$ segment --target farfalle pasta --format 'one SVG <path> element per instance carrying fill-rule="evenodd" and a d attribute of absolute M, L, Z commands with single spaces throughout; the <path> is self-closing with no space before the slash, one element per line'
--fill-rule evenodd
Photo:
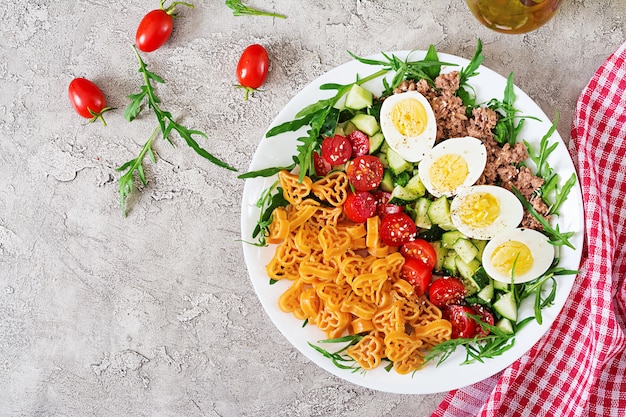
<path fill-rule="evenodd" d="M 404 258 L 395 248 L 384 244 L 378 235 L 379 217 L 372 217 L 363 224 L 356 224 L 344 218 L 342 206 L 349 191 L 349 184 L 343 172 L 332 173 L 315 183 L 307 177 L 300 182 L 298 176 L 282 170 L 279 175 L 284 198 L 289 202 L 289 206 L 276 208 L 272 214 L 272 222 L 268 229 L 267 242 L 277 244 L 274 256 L 266 267 L 267 274 L 274 280 L 288 279 L 293 282 L 279 298 L 278 305 L 281 310 L 318 327 L 330 339 L 350 334 L 358 334 L 364 336 L 345 351 L 364 370 L 376 369 L 385 359 L 391 361 L 396 372 L 404 374 L 417 370 L 424 362 L 426 349 L 451 338 L 451 324 L 442 318 L 441 311 L 424 296 L 417 297 L 411 284 L 400 277 Z"/>

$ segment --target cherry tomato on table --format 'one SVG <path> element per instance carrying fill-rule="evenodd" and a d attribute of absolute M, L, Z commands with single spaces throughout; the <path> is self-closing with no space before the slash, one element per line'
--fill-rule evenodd
<path fill-rule="evenodd" d="M 401 246 L 414 239 L 417 232 L 417 226 L 411 217 L 403 212 L 391 214 L 384 217 L 381 222 L 379 229 L 380 239 L 389 246 Z"/>
<path fill-rule="evenodd" d="M 375 190 L 380 184 L 384 173 L 384 168 L 378 157 L 371 155 L 365 155 L 363 156 L 359 156 L 349 162 L 346 168 L 346 174 L 349 181 L 356 190 L 365 191 Z"/>
<path fill-rule="evenodd" d="M 476 322 L 467 314 L 476 314 L 472 308 L 468 306 L 455 304 L 447 306 L 442 312 L 443 318 L 451 322 L 452 328 L 451 339 L 462 338 L 471 338 L 475 336 L 477 327 Z"/>
<path fill-rule="evenodd" d="M 89 118 L 91 122 L 100 119 L 106 127 L 106 123 L 102 115 L 113 108 L 107 107 L 104 95 L 101 89 L 91 81 L 85 78 L 76 78 L 70 82 L 68 89 L 69 99 L 77 113 L 84 118 Z"/>
<path fill-rule="evenodd" d="M 352 152 L 350 143 L 346 137 L 339 135 L 334 135 L 334 136 L 325 138 L 322 143 L 321 148 L 321 157 L 333 166 L 344 164 L 349 161 Z"/>
<path fill-rule="evenodd" d="M 401 253 L 407 258 L 413 258 L 422 262 L 431 270 L 435 267 L 437 260 L 437 255 L 435 250 L 429 242 L 423 239 L 416 239 L 407 243 L 400 248 Z"/>
<path fill-rule="evenodd" d="M 437 307 L 442 308 L 448 305 L 461 303 L 460 302 L 465 298 L 466 292 L 464 285 L 459 279 L 452 277 L 443 277 L 433 281 L 430 286 L 428 292 L 428 296 L 431 302 Z"/>
<path fill-rule="evenodd" d="M 247 47 L 243 52 L 238 62 L 236 72 L 239 86 L 245 89 L 245 100 L 248 100 L 249 93 L 254 91 L 263 85 L 268 75 L 269 65 L 269 58 L 266 50 L 262 45 L 254 44 Z"/>
<path fill-rule="evenodd" d="M 432 269 L 417 259 L 411 258 L 407 258 L 401 269 L 400 277 L 412 284 L 418 297 L 424 294 L 430 283 L 432 278 Z"/>
<path fill-rule="evenodd" d="M 376 201 L 373 195 L 366 191 L 355 191 L 354 193 L 350 192 L 348 195 L 344 204 L 344 211 L 347 217 L 352 221 L 358 223 L 363 223 L 367 221 L 367 219 L 375 215 L 376 209 Z"/>
<path fill-rule="evenodd" d="M 141 20 L 137 30 L 135 42 L 138 49 L 144 52 L 151 52 L 160 48 L 169 38 L 172 32 L 173 26 L 173 16 L 176 5 L 181 4 L 193 8 L 192 4 L 181 2 L 174 2 L 166 9 L 161 0 L 161 8 L 150 11 Z"/>

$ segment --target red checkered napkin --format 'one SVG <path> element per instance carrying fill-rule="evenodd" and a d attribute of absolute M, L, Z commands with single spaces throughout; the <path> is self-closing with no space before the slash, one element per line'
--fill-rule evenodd
<path fill-rule="evenodd" d="M 591 416 L 595 417 L 626 416 L 626 355 L 624 330 L 626 326 L 626 176 L 626 42 L 599 68 L 579 98 L 571 134 L 570 152 L 577 167 L 583 194 L 585 218 L 586 251 L 583 255 L 581 270 L 566 304 L 550 330 L 528 353 L 499 374 L 471 386 L 451 391 L 432 416 L 560 416 Z"/>

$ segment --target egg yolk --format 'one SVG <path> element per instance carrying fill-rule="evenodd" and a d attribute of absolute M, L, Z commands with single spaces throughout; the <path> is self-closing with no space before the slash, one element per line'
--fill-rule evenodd
<path fill-rule="evenodd" d="M 429 169 L 429 175 L 434 188 L 443 192 L 453 190 L 463 184 L 469 173 L 467 161 L 459 155 L 453 154 L 447 154 L 440 157 L 432 163 Z"/>
<path fill-rule="evenodd" d="M 397 130 L 404 136 L 417 136 L 424 132 L 428 123 L 428 119 L 425 107 L 420 101 L 414 98 L 407 98 L 396 103 L 392 108 L 390 114 L 391 121 Z"/>
<path fill-rule="evenodd" d="M 516 241 L 508 241 L 498 246 L 493 252 L 491 256 L 491 262 L 494 268 L 501 274 L 505 276 L 520 276 L 528 272 L 532 267 L 534 259 L 530 249 L 523 243 Z"/>
<path fill-rule="evenodd" d="M 488 193 L 477 193 L 467 196 L 467 197 L 460 208 L 459 213 L 460 219 L 469 226 L 477 228 L 489 226 L 499 217 L 501 209 L 497 198 Z"/>

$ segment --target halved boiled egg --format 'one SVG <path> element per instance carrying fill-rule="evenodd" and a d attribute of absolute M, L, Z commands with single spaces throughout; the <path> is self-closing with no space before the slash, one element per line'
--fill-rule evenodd
<path fill-rule="evenodd" d="M 436 120 L 431 105 L 423 95 L 416 91 L 407 91 L 407 92 L 391 95 L 383 101 L 380 114 L 380 124 L 382 132 L 388 145 L 404 159 L 410 162 L 419 162 L 433 146 L 436 138 Z"/>
<path fill-rule="evenodd" d="M 482 257 L 482 263 L 487 274 L 495 280 L 507 283 L 524 283 L 540 277 L 548 270 L 554 260 L 555 254 L 554 246 L 549 243 L 548 237 L 537 231 L 530 229 L 516 228 L 497 235 L 486 245 Z"/>
<path fill-rule="evenodd" d="M 451 219 L 454 226 L 461 232 L 469 237 L 482 240 L 488 240 L 505 231 L 516 228 L 521 222 L 523 215 L 523 208 L 521 203 L 515 195 L 504 188 L 493 185 L 474 185 L 461 191 L 455 196 L 450 205 Z"/>
<path fill-rule="evenodd" d="M 466 188 L 474 184 L 482 174 L 485 168 L 487 157 L 485 146 L 480 139 L 469 137 L 452 138 L 441 142 L 429 151 L 419 165 L 419 176 L 427 190 L 436 197 L 445 196 L 450 197 L 458 193 L 461 189 Z"/>

